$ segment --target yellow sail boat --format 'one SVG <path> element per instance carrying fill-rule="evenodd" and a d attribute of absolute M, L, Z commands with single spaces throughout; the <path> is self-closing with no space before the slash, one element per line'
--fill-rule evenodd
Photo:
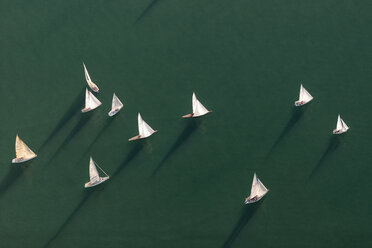
<path fill-rule="evenodd" d="M 32 159 L 36 157 L 37 155 L 20 139 L 18 135 L 17 134 L 16 139 L 15 146 L 16 156 L 17 157 L 12 160 L 12 163 L 21 163 Z"/>

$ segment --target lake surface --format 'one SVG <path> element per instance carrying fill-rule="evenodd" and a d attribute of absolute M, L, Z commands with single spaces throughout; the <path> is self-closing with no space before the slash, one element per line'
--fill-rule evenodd
<path fill-rule="evenodd" d="M 2 118 L 0 133 L 0 240 L 3 247 L 157 247 L 161 248 L 270 247 L 372 247 L 371 179 L 372 173 L 371 142 L 372 42 L 372 1 L 314 1 L 180 0 L 77 1 L 3 0 L 0 4 L 0 114 Z M 86 84 L 83 72 L 83 60 L 101 91 L 97 96 L 104 104 L 90 113 L 82 114 Z M 88 181 L 89 155 L 112 177 L 107 182 L 94 188 L 84 190 L 84 183 Z M 38 154 L 37 158 L 24 164 L 12 165 L 16 133 Z M 246 206 L 242 203 L 250 190 L 254 171 L 270 191 L 259 203 Z M 130 137 L 137 135 L 137 115 L 139 111 L 146 122 L 159 132 L 144 141 L 127 142 Z M 191 113 L 191 96 L 193 91 L 212 113 L 199 119 L 181 119 L 182 115 Z M 294 108 L 301 82 L 314 97 L 312 102 L 301 108 Z M 124 108 L 113 119 L 108 116 L 114 91 L 124 104 Z M 349 132 L 340 136 L 332 136 L 338 113 L 350 127 Z"/>

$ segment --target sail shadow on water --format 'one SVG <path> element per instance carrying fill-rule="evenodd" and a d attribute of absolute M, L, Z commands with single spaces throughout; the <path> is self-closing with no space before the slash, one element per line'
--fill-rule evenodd
<path fill-rule="evenodd" d="M 59 235 L 83 206 L 86 203 L 90 196 L 103 190 L 103 186 L 99 186 L 101 187 L 93 188 L 92 188 L 83 192 L 83 195 L 81 199 L 77 205 L 72 211 L 61 225 L 57 230 L 53 236 L 49 239 L 43 247 L 44 248 L 49 247 L 56 239 Z"/>
<path fill-rule="evenodd" d="M 244 206 L 241 212 L 240 218 L 239 218 L 230 234 L 224 242 L 222 246 L 222 248 L 227 248 L 231 247 L 235 240 L 237 238 L 244 228 L 255 214 L 260 206 L 264 201 L 264 199 L 262 199 L 262 200 L 253 204 L 248 205 L 244 205 Z"/>
<path fill-rule="evenodd" d="M 169 150 L 157 166 L 152 175 L 155 175 L 160 169 L 163 165 L 177 150 L 196 130 L 201 124 L 202 123 L 202 119 L 190 119 L 190 120 L 185 127 L 181 133 L 177 138 Z"/>
<path fill-rule="evenodd" d="M 78 95 L 73 101 L 55 127 L 41 146 L 38 152 L 40 152 L 52 139 L 66 124 L 68 122 L 72 119 L 72 117 L 81 112 L 79 108 L 80 108 L 82 104 L 84 98 L 85 90 L 85 86 L 79 93 Z"/>
<path fill-rule="evenodd" d="M 8 172 L 5 177 L 1 180 L 0 185 L 0 197 L 13 185 L 14 185 L 24 172 L 32 163 L 34 161 L 29 161 L 21 165 L 18 165 L 10 164 L 10 168 Z"/>
<path fill-rule="evenodd" d="M 293 128 L 299 121 L 305 112 L 308 105 L 306 105 L 299 108 L 297 107 L 293 107 L 290 119 L 288 120 L 286 124 L 282 130 L 280 134 L 270 149 L 267 156 L 268 158 L 270 155 L 284 138 Z"/>
<path fill-rule="evenodd" d="M 47 164 L 49 164 L 61 151 L 74 137 L 86 124 L 91 118 L 94 113 L 90 113 L 88 114 L 80 115 L 80 119 L 79 120 L 71 130 L 62 143 L 57 149 L 51 157 Z"/>
<path fill-rule="evenodd" d="M 108 120 L 107 118 L 105 125 L 97 132 L 95 137 L 90 143 L 82 154 L 82 158 L 79 161 L 85 157 L 92 147 L 102 135 L 109 127 L 113 122 L 113 120 L 116 118 L 109 118 Z"/>
<path fill-rule="evenodd" d="M 133 145 L 130 151 L 124 159 L 120 164 L 118 168 L 113 172 L 111 178 L 113 179 L 117 175 L 133 161 L 143 149 L 144 148 L 144 144 L 142 140 L 139 140 Z"/>
<path fill-rule="evenodd" d="M 151 0 L 151 1 L 148 6 L 144 9 L 138 18 L 137 18 L 135 23 L 139 22 L 155 5 L 159 0 Z"/>
<path fill-rule="evenodd" d="M 326 149 L 322 155 L 313 169 L 311 173 L 309 178 L 311 178 L 316 175 L 319 170 L 321 167 L 332 154 L 332 153 L 336 151 L 336 150 L 339 146 L 341 142 L 342 136 L 336 136 L 332 135 L 329 141 L 328 145 Z"/>

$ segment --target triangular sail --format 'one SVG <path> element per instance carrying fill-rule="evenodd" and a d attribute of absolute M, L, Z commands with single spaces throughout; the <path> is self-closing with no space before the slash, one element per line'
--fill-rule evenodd
<path fill-rule="evenodd" d="M 194 116 L 200 116 L 208 113 L 209 112 L 199 101 L 196 97 L 195 93 L 193 93 L 192 98 L 192 102 L 193 112 Z"/>
<path fill-rule="evenodd" d="M 91 156 L 90 159 L 89 172 L 90 178 L 90 182 L 93 183 L 99 181 L 100 177 L 99 178 L 99 174 L 95 165 L 95 163 L 92 158 Z"/>
<path fill-rule="evenodd" d="M 112 110 L 119 109 L 123 107 L 123 105 L 119 98 L 117 97 L 115 93 L 113 94 L 112 105 Z"/>
<path fill-rule="evenodd" d="M 86 95 L 85 104 L 85 108 L 95 109 L 96 108 L 101 105 L 101 103 L 87 88 L 86 91 Z"/>
<path fill-rule="evenodd" d="M 345 122 L 341 119 L 341 123 L 342 123 L 343 130 L 345 130 L 345 131 L 349 129 L 349 128 Z"/>
<path fill-rule="evenodd" d="M 309 92 L 304 88 L 302 84 L 301 84 L 299 96 L 299 101 L 301 101 L 308 102 L 312 100 L 313 98 Z"/>
<path fill-rule="evenodd" d="M 142 137 L 147 137 L 154 133 L 155 132 L 142 118 L 139 112 L 138 114 L 138 125 L 139 135 Z"/>
<path fill-rule="evenodd" d="M 36 155 L 17 135 L 16 138 L 15 146 L 16 154 L 16 158 L 26 158 L 24 159 L 35 157 Z"/>
<path fill-rule="evenodd" d="M 338 116 L 336 128 L 336 130 L 342 130 L 343 129 L 342 122 L 339 114 Z"/>
<path fill-rule="evenodd" d="M 83 63 L 84 69 L 85 78 L 87 83 L 91 89 L 97 92 L 99 91 L 97 90 L 99 90 L 97 85 L 94 83 L 93 82 L 91 79 L 87 69 L 85 65 L 85 63 Z"/>
<path fill-rule="evenodd" d="M 266 194 L 268 190 L 258 178 L 257 177 L 255 172 L 253 178 L 251 191 L 250 198 L 256 197 L 254 196 L 260 197 Z"/>

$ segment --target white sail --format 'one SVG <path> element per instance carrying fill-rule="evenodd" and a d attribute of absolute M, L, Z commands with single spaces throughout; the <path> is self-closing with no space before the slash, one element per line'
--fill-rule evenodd
<path fill-rule="evenodd" d="M 255 172 L 253 178 L 251 191 L 250 198 L 252 198 L 256 196 L 259 198 L 266 194 L 269 191 L 257 177 Z"/>
<path fill-rule="evenodd" d="M 306 103 L 312 100 L 313 98 L 309 92 L 304 88 L 302 84 L 301 84 L 300 88 L 299 99 L 300 103 L 302 101 Z"/>
<path fill-rule="evenodd" d="M 336 130 L 342 130 L 342 124 L 341 119 L 339 114 L 338 117 L 336 126 Z"/>
<path fill-rule="evenodd" d="M 143 138 L 147 137 L 151 135 L 155 132 L 142 118 L 139 112 L 138 114 L 138 128 L 140 137 Z"/>
<path fill-rule="evenodd" d="M 121 109 L 123 106 L 122 102 L 120 100 L 116 95 L 114 92 L 112 102 L 112 110 L 119 109 Z"/>
<path fill-rule="evenodd" d="M 85 105 L 85 109 L 89 109 L 92 110 L 96 108 L 102 104 L 87 88 L 86 90 Z"/>
<path fill-rule="evenodd" d="M 16 138 L 15 147 L 16 155 L 16 159 L 21 159 L 24 161 L 28 160 L 32 158 L 36 157 L 36 155 L 17 135 Z"/>
<path fill-rule="evenodd" d="M 336 128 L 337 132 L 338 131 L 346 132 L 349 128 L 345 122 L 344 122 L 340 116 L 339 114 L 338 116 Z"/>
<path fill-rule="evenodd" d="M 92 158 L 91 156 L 90 158 L 89 171 L 90 181 L 92 184 L 99 181 L 100 179 L 99 174 L 96 167 L 95 163 Z"/>
<path fill-rule="evenodd" d="M 84 68 L 84 72 L 86 80 L 86 81 L 89 86 L 93 91 L 98 92 L 99 90 L 98 86 L 94 83 L 92 81 L 89 74 L 87 69 L 84 63 L 83 64 Z"/>
<path fill-rule="evenodd" d="M 196 97 L 195 93 L 193 93 L 192 98 L 193 115 L 193 117 L 201 116 L 207 114 L 209 112 L 199 101 Z"/>

